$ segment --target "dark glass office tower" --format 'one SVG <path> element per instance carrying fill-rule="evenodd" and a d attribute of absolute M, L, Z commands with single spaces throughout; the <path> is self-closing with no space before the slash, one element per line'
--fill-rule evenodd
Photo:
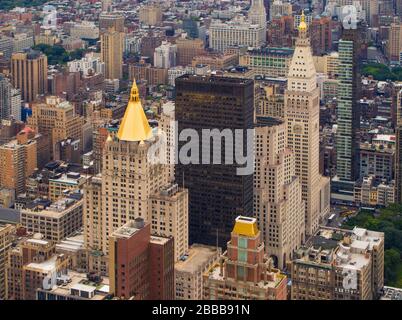
<path fill-rule="evenodd" d="M 245 166 L 237 164 L 236 160 L 231 164 L 224 164 L 225 138 L 220 140 L 222 153 L 221 158 L 223 164 L 202 164 L 202 129 L 217 129 L 221 132 L 225 129 L 230 129 L 233 134 L 233 160 L 236 146 L 234 129 L 243 129 L 243 155 L 247 155 L 247 129 L 253 129 L 253 111 L 254 89 L 253 80 L 212 76 L 185 75 L 176 79 L 176 106 L 175 116 L 178 123 L 178 135 L 185 129 L 195 129 L 200 137 L 198 157 L 200 164 L 183 164 L 179 162 L 176 166 L 176 181 L 184 185 L 189 191 L 189 243 L 199 243 L 213 245 L 217 243 L 224 248 L 229 240 L 235 218 L 240 215 L 251 216 L 253 211 L 253 174 L 245 175 L 237 175 L 237 168 Z M 204 151 L 204 156 L 209 154 L 212 163 L 213 143 L 211 138 L 209 151 Z M 188 142 L 179 142 L 179 150 Z"/>

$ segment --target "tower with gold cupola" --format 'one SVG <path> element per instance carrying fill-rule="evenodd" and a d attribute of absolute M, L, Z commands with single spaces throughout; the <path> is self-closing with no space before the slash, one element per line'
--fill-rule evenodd
<path fill-rule="evenodd" d="M 84 212 L 85 237 L 87 248 L 108 254 L 109 237 L 116 229 L 137 218 L 141 218 L 151 223 L 151 233 L 167 237 L 174 236 L 177 243 L 181 243 L 181 255 L 187 251 L 186 243 L 188 226 L 187 221 L 188 210 L 185 205 L 187 201 L 187 192 L 174 187 L 169 177 L 169 165 L 150 161 L 148 157 L 148 151 L 159 142 L 160 136 L 151 129 L 141 104 L 138 89 L 134 80 L 128 104 L 117 132 L 111 132 L 106 140 L 103 152 L 103 162 L 101 174 L 93 178 L 93 183 L 86 188 L 86 206 Z M 159 218 L 167 210 L 162 206 L 154 207 L 162 190 L 172 190 L 169 194 L 163 193 L 165 203 L 169 202 L 174 197 L 179 198 L 180 205 L 176 206 L 177 210 L 169 213 L 169 217 Z M 177 223 L 181 225 L 180 234 L 175 232 Z M 94 201 L 98 201 L 97 207 L 93 206 Z M 185 237 L 182 242 L 180 236 Z M 98 183 L 97 187 L 92 185 Z M 156 149 L 156 154 L 160 151 Z M 176 219 L 178 215 L 181 219 Z M 163 228 L 159 225 L 163 223 Z"/>
<path fill-rule="evenodd" d="M 299 178 L 302 188 L 302 198 L 305 203 L 305 226 L 307 235 L 313 235 L 318 228 L 322 210 L 328 210 L 329 202 L 328 181 L 322 178 L 319 172 L 319 102 L 320 98 L 316 78 L 316 70 L 314 64 L 310 42 L 307 31 L 308 27 L 306 22 L 304 13 L 302 13 L 300 24 L 298 28 L 299 32 L 293 58 L 289 68 L 287 88 L 285 92 L 285 118 L 287 126 L 287 145 L 294 153 L 296 165 L 296 174 Z M 326 195 L 322 195 L 325 191 Z"/>

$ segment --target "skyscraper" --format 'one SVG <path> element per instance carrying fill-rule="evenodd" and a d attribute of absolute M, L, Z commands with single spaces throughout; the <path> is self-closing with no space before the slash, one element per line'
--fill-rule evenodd
<path fill-rule="evenodd" d="M 357 29 L 345 29 L 339 42 L 339 77 L 338 99 L 337 114 L 337 123 L 338 125 L 336 139 L 337 167 L 337 176 L 335 180 L 336 184 L 339 184 L 339 189 L 348 190 L 352 190 L 353 183 L 357 180 L 359 169 L 359 142 L 360 114 L 358 102 L 360 95 L 361 82 L 359 72 L 359 59 L 361 58 L 363 26 L 360 22 Z"/>
<path fill-rule="evenodd" d="M 402 203 L 402 89 L 397 94 L 397 104 L 396 139 L 395 163 L 395 173 L 396 195 L 396 200 L 398 203 Z"/>
<path fill-rule="evenodd" d="M 316 80 L 316 72 L 313 60 L 310 44 L 310 40 L 307 35 L 307 26 L 303 13 L 299 29 L 299 36 L 297 40 L 293 58 L 289 68 L 287 89 L 285 92 L 285 118 L 287 122 L 287 142 L 288 146 L 293 152 L 295 156 L 296 170 L 296 174 L 299 178 L 302 186 L 302 198 L 305 203 L 306 225 L 306 234 L 314 234 L 318 227 L 319 223 L 320 210 L 319 205 L 320 184 L 319 163 L 319 91 Z"/>
<path fill-rule="evenodd" d="M 250 8 L 248 12 L 248 16 L 250 20 L 253 24 L 257 24 L 262 27 L 266 29 L 266 22 L 267 24 L 266 17 L 266 12 L 263 0 L 252 0 L 252 3 Z"/>
<path fill-rule="evenodd" d="M 176 181 L 189 189 L 189 223 L 190 243 L 200 243 L 214 245 L 218 242 L 219 246 L 225 246 L 230 236 L 234 218 L 239 215 L 252 215 L 253 205 L 253 174 L 245 175 L 237 175 L 238 164 L 224 164 L 225 157 L 221 157 L 222 164 L 203 164 L 201 154 L 208 157 L 208 159 L 212 158 L 212 150 L 202 151 L 199 144 L 199 154 L 192 154 L 200 164 L 191 163 L 187 164 L 179 163 L 176 167 Z M 225 129 L 229 129 L 229 135 L 233 135 L 235 129 L 243 129 L 243 154 L 246 154 L 246 129 L 253 129 L 253 112 L 254 88 L 252 80 L 247 79 L 206 76 L 185 75 L 176 79 L 176 112 L 175 116 L 178 123 L 178 135 L 185 129 L 195 130 L 200 138 L 202 134 L 202 129 L 211 130 L 216 129 L 221 132 Z M 234 154 L 235 146 L 234 140 L 227 139 L 224 132 L 225 142 L 221 139 L 222 152 L 230 153 L 228 144 L 234 149 L 230 152 Z M 179 150 L 184 144 L 183 140 L 179 145 Z"/>
<path fill-rule="evenodd" d="M 124 34 L 112 28 L 105 32 L 101 36 L 101 58 L 105 65 L 105 79 L 122 79 L 123 50 L 124 38 Z"/>
<path fill-rule="evenodd" d="M 34 133 L 28 133 L 23 130 L 17 135 L 17 139 L 12 140 L 5 144 L 0 146 L 0 188 L 5 188 L 15 190 L 15 195 L 25 192 L 25 179 L 33 173 L 37 166 L 37 144 L 34 139 Z"/>
<path fill-rule="evenodd" d="M 301 196 L 300 178 L 295 175 L 295 160 L 293 152 L 286 147 L 286 124 L 281 120 L 265 117 L 258 117 L 255 136 L 256 156 L 254 182 L 254 215 L 258 220 L 259 228 L 268 253 L 273 259 L 274 266 L 283 269 L 293 256 L 294 251 L 300 247 L 304 241 L 305 233 L 305 206 Z"/>
<path fill-rule="evenodd" d="M 0 223 L 0 299 L 2 300 L 6 299 L 7 287 L 6 266 L 8 262 L 8 254 L 11 248 L 12 242 L 12 234 L 15 229 L 13 225 L 9 224 L 4 224 Z"/>
<path fill-rule="evenodd" d="M 7 78 L 0 74 L 0 119 L 10 120 L 12 118 L 16 120 L 21 120 L 21 99 L 20 90 L 13 88 L 11 81 Z"/>
<path fill-rule="evenodd" d="M 105 32 L 111 28 L 118 32 L 124 32 L 124 16 L 116 13 L 108 13 L 104 12 L 99 15 L 99 29 L 101 33 Z"/>
<path fill-rule="evenodd" d="M 37 51 L 31 50 L 13 54 L 11 60 L 11 70 L 14 87 L 20 89 L 22 98 L 26 102 L 31 102 L 35 99 L 37 95 L 47 93 L 48 88 L 47 69 L 47 57 L 43 54 Z"/>
<path fill-rule="evenodd" d="M 104 253 L 108 253 L 108 237 L 119 227 L 136 218 L 142 218 L 147 222 L 151 222 L 151 212 L 149 202 L 150 196 L 159 192 L 162 188 L 170 183 L 169 166 L 158 163 L 149 163 L 147 155 L 149 148 L 157 141 L 158 137 L 154 136 L 149 125 L 140 101 L 137 85 L 134 80 L 129 102 L 117 133 L 111 131 L 106 140 L 103 152 L 102 174 L 95 179 L 90 186 L 86 186 L 84 210 L 85 237 L 86 245 L 90 248 L 102 251 Z M 91 205 L 92 201 L 97 201 L 97 206 Z"/>

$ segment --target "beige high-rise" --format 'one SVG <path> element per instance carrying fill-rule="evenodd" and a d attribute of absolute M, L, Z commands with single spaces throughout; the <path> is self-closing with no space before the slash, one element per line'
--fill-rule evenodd
<path fill-rule="evenodd" d="M 123 50 L 124 38 L 124 33 L 117 31 L 111 28 L 101 35 L 101 59 L 105 64 L 105 79 L 122 79 Z"/>
<path fill-rule="evenodd" d="M 31 175 L 37 167 L 37 142 L 33 139 L 28 139 L 27 134 L 23 133 L 19 133 L 16 140 L 12 140 L 5 144 L 0 146 L 0 188 L 6 188 L 14 191 L 16 196 L 21 193 L 25 192 L 26 188 L 25 182 L 27 177 Z"/>
<path fill-rule="evenodd" d="M 103 153 L 103 162 L 101 180 L 97 178 L 85 192 L 84 213 L 86 246 L 92 250 L 100 250 L 104 253 L 108 253 L 108 237 L 118 228 L 138 217 L 143 218 L 147 223 L 151 221 L 149 201 L 151 196 L 156 194 L 169 183 L 169 171 L 167 165 L 150 163 L 147 156 L 148 150 L 157 141 L 158 137 L 154 136 L 143 111 L 139 97 L 138 89 L 134 81 L 128 105 L 117 134 L 110 134 L 106 141 Z M 93 198 L 97 202 L 98 206 L 91 204 Z M 100 230 L 102 234 L 98 235 Z"/>
<path fill-rule="evenodd" d="M 26 102 L 30 102 L 36 99 L 37 95 L 46 93 L 48 89 L 47 80 L 47 58 L 44 54 L 32 50 L 27 52 L 13 53 L 11 60 L 11 72 L 14 86 L 21 90 L 21 97 Z"/>
<path fill-rule="evenodd" d="M 176 40 L 177 52 L 177 59 L 176 64 L 184 66 L 191 65 L 193 58 L 197 56 L 202 55 L 205 51 L 204 46 L 204 42 L 200 39 L 189 39 L 181 38 Z"/>
<path fill-rule="evenodd" d="M 305 202 L 305 212 L 306 234 L 311 235 L 318 229 L 320 214 L 319 202 L 320 190 L 319 157 L 319 91 L 316 80 L 316 72 L 312 55 L 309 38 L 307 36 L 307 26 L 303 13 L 299 29 L 299 36 L 297 40 L 293 58 L 289 69 L 287 90 L 285 92 L 285 116 L 288 132 L 287 145 L 294 152 L 296 163 L 296 174 L 299 178 L 302 186 L 302 198 Z"/>
<path fill-rule="evenodd" d="M 293 256 L 293 252 L 301 246 L 304 240 L 305 226 L 304 218 L 305 214 L 305 207 L 301 195 L 301 186 L 298 178 L 295 174 L 295 161 L 293 152 L 286 148 L 286 125 L 283 121 L 262 117 L 257 119 L 257 124 L 255 133 L 256 143 L 256 150 L 254 184 L 254 209 L 266 247 L 266 251 L 273 259 L 274 265 L 282 269 Z"/>
<path fill-rule="evenodd" d="M 160 6 L 158 5 L 146 5 L 142 7 L 141 7 L 139 11 L 139 21 L 144 24 L 146 25 L 150 25 L 154 26 L 160 24 L 162 21 L 162 10 Z"/>
<path fill-rule="evenodd" d="M 100 33 L 104 33 L 103 32 L 108 30 L 111 28 L 119 32 L 124 32 L 124 16 L 119 14 L 113 13 L 108 13 L 104 12 L 99 15 L 99 27 Z"/>
<path fill-rule="evenodd" d="M 84 122 L 84 118 L 76 114 L 74 107 L 71 103 L 55 96 L 48 96 L 45 100 L 32 105 L 32 116 L 28 118 L 28 124 L 33 130 L 46 136 L 49 138 L 49 144 L 52 154 L 54 154 L 54 150 L 56 143 L 67 138 L 81 139 L 83 138 L 82 129 Z"/>
<path fill-rule="evenodd" d="M 390 61 L 399 61 L 400 53 L 402 50 L 402 29 L 401 27 L 402 25 L 398 18 L 396 17 L 390 27 L 389 32 L 389 36 L 387 46 L 387 56 Z"/>
<path fill-rule="evenodd" d="M 12 234 L 16 228 L 10 224 L 0 224 L 0 300 L 6 299 L 7 295 L 7 286 L 6 267 L 6 263 L 7 265 L 9 251 L 11 250 L 12 240 Z"/>
<path fill-rule="evenodd" d="M 158 192 L 150 196 L 149 201 L 149 213 L 151 221 L 151 233 L 167 238 L 172 237 L 174 238 L 174 261 L 178 261 L 183 256 L 188 253 L 188 190 L 186 189 L 179 188 L 177 184 L 168 184 Z"/>

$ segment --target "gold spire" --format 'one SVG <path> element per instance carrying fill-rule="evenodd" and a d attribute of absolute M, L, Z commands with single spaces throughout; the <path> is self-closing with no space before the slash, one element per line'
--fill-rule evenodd
<path fill-rule="evenodd" d="M 110 134 L 108 134 L 106 141 L 106 143 L 112 142 L 113 140 Z"/>
<path fill-rule="evenodd" d="M 130 98 L 123 118 L 120 125 L 117 135 L 118 138 L 123 141 L 143 141 L 148 139 L 152 137 L 152 130 L 150 127 L 140 101 L 139 94 L 135 79 L 134 79 L 132 88 L 131 89 Z"/>
<path fill-rule="evenodd" d="M 298 26 L 299 31 L 303 31 L 304 33 L 307 29 L 307 25 L 305 21 L 305 16 L 304 11 L 303 9 L 300 22 L 299 27 Z"/>

